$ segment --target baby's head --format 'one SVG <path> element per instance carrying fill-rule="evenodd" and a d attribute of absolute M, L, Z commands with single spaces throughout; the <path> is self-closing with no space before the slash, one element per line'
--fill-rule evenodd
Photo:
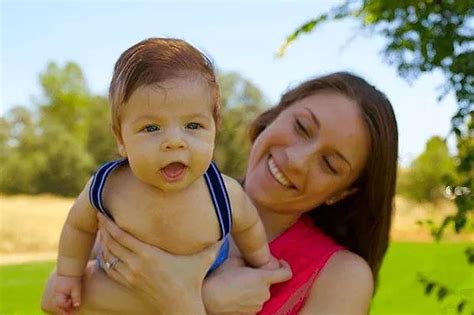
<path fill-rule="evenodd" d="M 137 178 L 146 183 L 165 191 L 176 191 L 186 187 L 202 175 L 207 170 L 213 155 L 216 125 L 219 118 L 219 92 L 212 62 L 201 52 L 183 40 L 163 38 L 152 38 L 140 42 L 126 50 L 116 62 L 109 92 L 109 98 L 112 108 L 112 126 L 120 154 L 128 159 L 130 167 Z"/>

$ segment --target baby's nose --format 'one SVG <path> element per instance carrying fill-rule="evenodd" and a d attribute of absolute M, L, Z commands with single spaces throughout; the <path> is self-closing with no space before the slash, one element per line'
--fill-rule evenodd
<path fill-rule="evenodd" d="M 163 151 L 176 150 L 183 149 L 187 148 L 187 145 L 185 141 L 180 137 L 175 137 L 164 140 L 161 144 L 161 150 Z"/>

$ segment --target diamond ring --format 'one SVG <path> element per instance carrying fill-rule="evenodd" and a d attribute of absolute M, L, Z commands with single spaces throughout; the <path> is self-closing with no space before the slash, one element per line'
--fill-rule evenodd
<path fill-rule="evenodd" d="M 105 269 L 110 269 L 114 268 L 114 266 L 118 263 L 119 259 L 116 257 L 114 258 L 110 261 L 105 261 L 104 265 Z"/>

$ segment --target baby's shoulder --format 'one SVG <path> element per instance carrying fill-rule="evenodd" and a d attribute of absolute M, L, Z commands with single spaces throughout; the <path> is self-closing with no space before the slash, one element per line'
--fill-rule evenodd
<path fill-rule="evenodd" d="M 238 181 L 231 177 L 223 175 L 224 180 L 231 204 L 234 218 L 236 215 L 246 213 L 250 211 L 254 213 L 254 208 L 249 198 L 245 192 L 242 185 Z"/>
<path fill-rule="evenodd" d="M 224 174 L 222 174 L 225 186 L 230 198 L 237 198 L 243 195 L 245 195 L 245 193 L 241 184 L 235 179 L 231 177 Z"/>

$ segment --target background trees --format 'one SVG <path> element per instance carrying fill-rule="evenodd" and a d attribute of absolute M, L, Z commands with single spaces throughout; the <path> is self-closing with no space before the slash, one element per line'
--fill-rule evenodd
<path fill-rule="evenodd" d="M 433 136 L 426 144 L 425 151 L 412 161 L 408 168 L 399 169 L 397 185 L 397 193 L 419 202 L 435 202 L 444 197 L 445 185 L 446 181 L 456 176 L 456 171 L 455 160 L 451 155 L 445 142 L 440 136 Z"/>

